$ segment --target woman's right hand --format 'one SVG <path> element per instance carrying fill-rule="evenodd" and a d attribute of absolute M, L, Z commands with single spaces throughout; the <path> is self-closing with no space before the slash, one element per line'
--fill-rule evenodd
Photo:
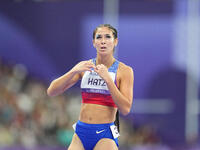
<path fill-rule="evenodd" d="M 80 78 L 80 73 L 86 71 L 91 71 L 91 68 L 95 68 L 95 65 L 90 61 L 82 61 L 80 62 L 76 65 L 69 71 L 65 74 L 58 78 L 52 81 L 48 89 L 47 90 L 47 94 L 50 96 L 55 96 L 62 93 L 69 88 L 75 84 Z"/>
<path fill-rule="evenodd" d="M 87 71 L 91 71 L 92 67 L 94 70 L 95 66 L 94 63 L 90 61 L 82 61 L 80 62 L 72 68 L 73 72 L 79 73 Z"/>

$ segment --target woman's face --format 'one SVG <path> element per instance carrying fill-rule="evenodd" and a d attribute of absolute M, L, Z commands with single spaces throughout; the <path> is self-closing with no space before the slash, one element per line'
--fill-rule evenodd
<path fill-rule="evenodd" d="M 114 47 L 117 45 L 118 40 L 114 38 L 112 30 L 106 27 L 102 27 L 98 28 L 95 35 L 95 39 L 93 40 L 93 44 L 97 51 L 97 53 L 102 54 L 113 54 Z"/>

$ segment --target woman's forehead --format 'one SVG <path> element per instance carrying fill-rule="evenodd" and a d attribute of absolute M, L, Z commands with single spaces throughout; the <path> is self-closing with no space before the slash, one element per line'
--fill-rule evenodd
<path fill-rule="evenodd" d="M 99 29 L 98 27 L 96 34 L 112 34 L 112 32 L 109 28 L 105 27 L 100 27 Z"/>

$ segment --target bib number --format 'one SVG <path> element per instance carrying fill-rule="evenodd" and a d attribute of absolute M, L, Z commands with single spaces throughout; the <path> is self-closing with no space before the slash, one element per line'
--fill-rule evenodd
<path fill-rule="evenodd" d="M 114 138 L 114 139 L 120 136 L 119 132 L 118 131 L 117 126 L 113 125 L 110 126 L 110 127 L 112 134 Z"/>
<path fill-rule="evenodd" d="M 75 132 L 76 128 L 76 124 L 75 122 L 72 126 Z"/>

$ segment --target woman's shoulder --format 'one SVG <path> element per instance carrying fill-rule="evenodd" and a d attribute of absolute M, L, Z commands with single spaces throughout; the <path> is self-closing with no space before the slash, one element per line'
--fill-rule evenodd
<path fill-rule="evenodd" d="M 120 62 L 119 63 L 119 69 L 121 73 L 121 71 L 124 72 L 133 72 L 133 70 L 131 66 L 124 64 L 126 63 Z"/>
<path fill-rule="evenodd" d="M 132 67 L 123 63 L 124 62 L 119 62 L 119 65 L 117 73 L 118 75 L 118 77 L 121 81 L 122 77 L 123 79 L 127 79 L 134 76 L 134 73 Z"/>

